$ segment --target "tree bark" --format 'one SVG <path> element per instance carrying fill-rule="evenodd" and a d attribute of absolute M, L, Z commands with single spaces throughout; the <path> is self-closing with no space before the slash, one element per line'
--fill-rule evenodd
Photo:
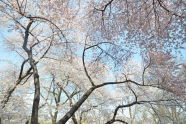
<path fill-rule="evenodd" d="M 38 124 L 38 112 L 39 108 L 40 94 L 40 87 L 39 76 L 37 71 L 37 67 L 36 69 L 36 73 L 34 75 L 34 81 L 35 91 L 33 103 L 32 110 L 31 120 L 31 124 Z"/>
<path fill-rule="evenodd" d="M 75 114 L 75 112 L 73 116 L 72 114 L 72 119 L 74 124 L 78 124 Z"/>
<path fill-rule="evenodd" d="M 101 87 L 108 85 L 115 84 L 115 85 L 118 84 L 122 84 L 128 82 L 132 82 L 136 84 L 137 84 L 136 82 L 129 80 L 124 80 L 126 81 L 114 82 L 106 82 L 99 85 L 96 85 L 92 87 L 87 91 L 86 92 L 77 103 L 73 105 L 71 109 L 64 115 L 62 119 L 59 120 L 57 124 L 65 124 L 75 113 L 78 109 L 87 99 L 94 90 Z"/>
<path fill-rule="evenodd" d="M 59 120 L 57 124 L 65 124 L 75 113 L 78 109 L 84 102 L 89 96 L 96 88 L 97 87 L 93 87 L 89 89 L 82 97 L 77 103 L 73 105 L 73 106 L 66 114 L 63 118 Z"/>
<path fill-rule="evenodd" d="M 40 85 L 39 76 L 36 64 L 34 58 L 33 60 L 32 48 L 28 49 L 27 47 L 29 35 L 29 30 L 33 22 L 33 20 L 30 20 L 30 21 L 26 28 L 25 33 L 23 45 L 23 49 L 24 49 L 28 56 L 29 61 L 30 65 L 33 70 L 34 84 L 35 90 L 33 104 L 32 108 L 31 121 L 30 123 L 33 124 L 38 124 L 38 112 L 39 108 L 40 94 Z"/>
<path fill-rule="evenodd" d="M 57 109 L 54 113 L 54 115 L 51 115 L 52 119 L 52 124 L 56 124 L 57 123 L 57 119 L 58 111 Z"/>
<path fill-rule="evenodd" d="M 52 117 L 52 124 L 56 124 L 56 118 L 54 117 Z"/>

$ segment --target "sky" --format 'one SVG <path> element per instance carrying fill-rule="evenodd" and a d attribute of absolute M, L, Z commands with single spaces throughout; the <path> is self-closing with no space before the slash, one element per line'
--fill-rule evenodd
<path fill-rule="evenodd" d="M 11 63 L 17 64 L 19 61 L 21 64 L 20 57 L 17 53 L 16 53 L 10 50 L 7 45 L 3 42 L 3 39 L 6 38 L 6 37 L 9 33 L 6 28 L 0 28 L 0 68 L 4 66 L 7 62 L 8 61 L 13 62 Z M 186 62 L 186 49 L 182 49 L 181 51 L 180 49 L 181 54 L 179 54 L 179 56 L 177 58 L 177 62 L 179 63 Z M 138 55 L 134 55 L 134 60 L 137 60 L 135 61 L 139 62 L 141 61 L 141 57 Z M 186 44 L 183 46 L 186 48 Z"/>
<path fill-rule="evenodd" d="M 0 68 L 6 65 L 8 61 L 8 63 L 10 62 L 14 64 L 18 64 L 16 63 L 20 62 L 20 56 L 15 52 L 10 50 L 10 48 L 8 48 L 8 47 L 4 42 L 4 38 L 6 38 L 6 37 L 9 33 L 6 28 L 0 28 Z"/>

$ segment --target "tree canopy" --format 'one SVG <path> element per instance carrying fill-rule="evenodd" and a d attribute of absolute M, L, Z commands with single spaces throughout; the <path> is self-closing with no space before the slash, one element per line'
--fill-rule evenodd
<path fill-rule="evenodd" d="M 182 0 L 0 0 L 0 33 L 1 31 L 0 45 L 6 48 L 3 52 L 9 51 L 8 55 L 14 54 L 14 57 L 8 56 L 4 58 L 0 56 L 0 76 L 1 80 L 0 89 L 1 94 L 0 99 L 1 104 L 0 122 L 7 119 L 11 122 L 16 120 L 22 123 L 33 124 L 46 123 L 50 120 L 52 124 L 59 124 L 72 123 L 76 124 L 97 123 L 101 123 L 110 124 L 115 122 L 128 124 L 147 123 L 157 124 L 172 123 L 185 123 L 186 80 L 185 75 L 185 23 L 185 7 L 186 3 Z"/>

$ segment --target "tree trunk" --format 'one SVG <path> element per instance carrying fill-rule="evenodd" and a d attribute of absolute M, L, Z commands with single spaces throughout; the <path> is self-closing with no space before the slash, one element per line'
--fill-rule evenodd
<path fill-rule="evenodd" d="M 39 76 L 37 72 L 35 75 L 34 73 L 34 81 L 35 91 L 33 103 L 32 110 L 31 120 L 31 124 L 38 124 L 38 112 L 39 108 L 40 94 L 40 87 Z"/>
<path fill-rule="evenodd" d="M 29 124 L 29 120 L 28 119 L 25 123 L 25 124 Z"/>
<path fill-rule="evenodd" d="M 73 116 L 72 114 L 72 119 L 74 124 L 78 124 L 75 114 L 75 112 Z"/>
<path fill-rule="evenodd" d="M 52 124 L 56 124 L 56 118 L 54 117 L 52 117 Z"/>
<path fill-rule="evenodd" d="M 27 45 L 28 43 L 29 34 L 29 30 L 33 22 L 33 20 L 30 20 L 29 24 L 27 26 L 25 31 L 25 35 L 24 39 L 23 46 L 22 46 L 26 53 L 27 53 L 30 65 L 33 70 L 34 84 L 35 90 L 33 103 L 32 110 L 31 120 L 31 124 L 38 124 L 38 112 L 39 108 L 40 94 L 40 85 L 39 76 L 36 64 L 34 59 L 33 58 L 32 48 L 28 49 Z"/>
<path fill-rule="evenodd" d="M 89 89 L 82 97 L 76 104 L 74 104 L 72 108 L 67 112 L 63 118 L 59 120 L 57 124 L 65 124 L 75 113 L 78 109 L 84 102 L 89 96 L 96 88 L 97 87 L 93 87 Z"/>
<path fill-rule="evenodd" d="M 54 116 L 50 116 L 52 117 L 52 124 L 56 124 L 57 122 L 56 123 L 58 113 L 58 109 L 56 112 L 55 110 Z"/>

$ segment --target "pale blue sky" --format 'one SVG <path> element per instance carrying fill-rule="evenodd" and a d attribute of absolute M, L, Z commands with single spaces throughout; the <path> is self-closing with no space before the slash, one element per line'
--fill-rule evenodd
<path fill-rule="evenodd" d="M 7 38 L 6 37 L 9 33 L 6 28 L 0 28 L 0 67 L 3 67 L 6 63 L 7 62 L 1 60 L 5 60 L 12 61 L 10 62 L 20 65 L 17 63 L 21 63 L 22 60 L 21 59 L 19 55 L 15 52 L 11 51 L 3 41 L 3 38 Z M 185 49 L 181 50 L 181 55 L 179 55 L 179 57 L 177 59 L 178 63 L 185 62 L 186 62 L 186 49 Z M 141 59 L 141 57 L 137 55 L 135 55 L 134 58 L 135 60 L 140 61 Z M 183 46 L 186 48 L 186 44 Z"/>

